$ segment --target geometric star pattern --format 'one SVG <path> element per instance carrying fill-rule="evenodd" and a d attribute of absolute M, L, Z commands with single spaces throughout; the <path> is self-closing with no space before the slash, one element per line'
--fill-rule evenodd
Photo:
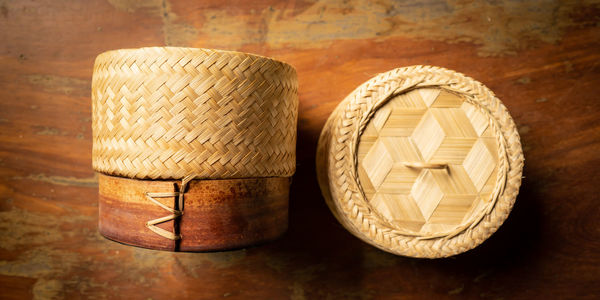
<path fill-rule="evenodd" d="M 489 127 L 490 120 L 472 104 L 465 102 L 462 96 L 437 88 L 419 88 L 397 96 L 376 111 L 361 135 L 358 148 L 358 176 L 370 206 L 389 221 L 402 229 L 424 235 L 448 232 L 468 221 L 473 214 L 481 210 L 491 199 L 496 182 L 498 157 L 496 137 Z M 433 165 L 442 165 L 446 168 L 434 168 Z"/>

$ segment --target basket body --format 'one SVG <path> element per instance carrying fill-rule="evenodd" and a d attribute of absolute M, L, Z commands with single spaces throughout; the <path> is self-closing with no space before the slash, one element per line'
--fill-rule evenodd
<path fill-rule="evenodd" d="M 282 234 L 287 227 L 287 209 L 289 178 L 295 171 L 295 151 L 298 98 L 296 73 L 292 66 L 269 58 L 237 52 L 203 49 L 167 47 L 154 47 L 109 51 L 97 56 L 92 83 L 93 168 L 103 174 L 100 178 L 100 230 L 105 236 L 124 243 L 155 249 L 189 251 L 217 250 L 241 247 L 272 239 Z"/>
<path fill-rule="evenodd" d="M 505 107 L 485 86 L 461 74 L 443 68 L 415 66 L 393 70 L 379 75 L 359 87 L 340 104 L 328 119 L 320 138 L 317 153 L 317 174 L 324 197 L 335 216 L 348 230 L 361 239 L 383 250 L 400 255 L 431 258 L 451 256 L 471 249 L 486 240 L 506 219 L 514 203 L 520 184 L 524 159 L 516 127 Z"/>

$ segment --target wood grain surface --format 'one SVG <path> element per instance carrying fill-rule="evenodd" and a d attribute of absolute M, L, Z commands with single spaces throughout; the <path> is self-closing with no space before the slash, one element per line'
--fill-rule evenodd
<path fill-rule="evenodd" d="M 146 193 L 171 193 L 181 190 L 180 181 L 160 180 L 140 180 L 99 174 L 99 231 L 103 236 L 119 242 L 151 249 L 174 251 L 210 251 L 238 249 L 267 242 L 276 239 L 286 232 L 288 225 L 288 206 L 290 178 L 282 177 L 256 178 L 221 180 L 192 180 L 187 184 L 184 199 L 184 214 L 173 220 L 156 224 L 159 228 L 178 235 L 181 239 L 173 240 L 160 235 L 145 226 L 146 222 L 168 216 L 174 215 L 146 198 Z M 178 207 L 178 197 L 163 197 L 153 199 L 171 208 Z"/>
<path fill-rule="evenodd" d="M 191 298 L 196 299 L 421 299 L 442 298 L 541 299 L 561 298 L 596 299 L 600 297 L 600 104 L 600 6 L 597 1 L 414 1 L 274 1 L 58 0 L 0 1 L 0 299 L 133 299 Z M 127 246 L 104 239 L 98 232 L 98 184 L 91 167 L 91 114 L 90 87 L 94 58 L 107 49 L 168 45 L 230 49 L 256 53 L 286 61 L 297 68 L 300 90 L 297 172 L 292 182 L 289 231 L 283 238 L 262 246 L 235 251 L 208 253 L 170 253 Z M 325 121 L 337 103 L 360 84 L 380 72 L 412 64 L 428 64 L 446 67 L 470 75 L 492 89 L 509 109 L 520 130 L 526 158 L 523 185 L 512 214 L 498 232 L 474 250 L 449 259 L 423 260 L 394 256 L 363 243 L 342 228 L 327 209 L 316 182 L 314 162 L 317 137 Z"/>

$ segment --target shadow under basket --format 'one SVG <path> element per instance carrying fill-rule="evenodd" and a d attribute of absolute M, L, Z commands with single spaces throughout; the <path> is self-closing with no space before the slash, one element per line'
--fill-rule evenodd
<path fill-rule="evenodd" d="M 288 226 L 288 205 L 290 178 L 282 177 L 234 179 L 192 180 L 183 187 L 184 207 L 179 207 L 179 196 L 182 182 L 174 180 L 141 180 L 99 174 L 99 230 L 102 235 L 112 240 L 126 244 L 151 249 L 173 251 L 214 251 L 241 248 L 273 240 L 284 234 Z"/>

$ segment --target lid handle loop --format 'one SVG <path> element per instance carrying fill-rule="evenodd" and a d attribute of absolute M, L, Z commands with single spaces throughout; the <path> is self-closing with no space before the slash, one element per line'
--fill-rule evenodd
<path fill-rule="evenodd" d="M 446 169 L 448 168 L 448 164 L 442 163 L 431 163 L 413 162 L 404 162 L 403 165 L 409 168 L 426 169 Z"/>

